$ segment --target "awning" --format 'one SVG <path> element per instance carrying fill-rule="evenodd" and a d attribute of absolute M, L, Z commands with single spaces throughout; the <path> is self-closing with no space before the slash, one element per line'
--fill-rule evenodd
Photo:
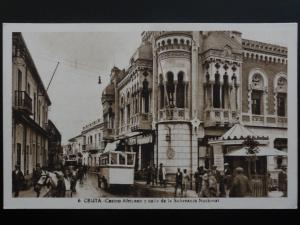
<path fill-rule="evenodd" d="M 124 135 L 127 137 L 132 137 L 137 136 L 143 133 L 140 132 L 131 132 Z"/>
<path fill-rule="evenodd" d="M 118 141 L 115 141 L 111 143 L 107 143 L 107 144 L 104 151 L 102 152 L 105 153 L 115 151 L 117 148 L 118 143 L 119 145 L 120 140 L 116 140 Z"/>
<path fill-rule="evenodd" d="M 287 156 L 287 153 L 276 149 L 271 147 L 261 146 L 258 147 L 258 153 L 257 151 L 256 156 Z M 235 150 L 226 154 L 225 156 L 237 156 L 235 157 L 242 156 L 254 156 L 254 154 L 247 154 L 248 149 L 247 151 L 246 147 L 244 147 L 238 150 Z"/>
<path fill-rule="evenodd" d="M 261 144 L 268 144 L 269 142 L 269 137 L 267 136 L 259 136 L 255 133 L 241 124 L 242 123 L 238 122 L 225 133 L 220 137 L 213 139 L 211 139 L 207 142 L 210 144 L 232 145 L 238 145 L 243 143 L 246 138 L 250 136 L 251 137 L 256 140 Z"/>

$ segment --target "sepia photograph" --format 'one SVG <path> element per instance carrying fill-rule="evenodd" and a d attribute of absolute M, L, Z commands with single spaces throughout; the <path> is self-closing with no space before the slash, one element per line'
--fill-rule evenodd
<path fill-rule="evenodd" d="M 7 207 L 38 208 L 62 208 L 65 203 L 67 208 L 177 208 L 185 204 L 191 208 L 294 208 L 297 204 L 297 99 L 297 24 L 181 24 L 79 24 L 46 24 L 4 24 L 4 77 L 4 147 L 4 196 Z M 44 206 L 38 206 L 40 200 Z"/>

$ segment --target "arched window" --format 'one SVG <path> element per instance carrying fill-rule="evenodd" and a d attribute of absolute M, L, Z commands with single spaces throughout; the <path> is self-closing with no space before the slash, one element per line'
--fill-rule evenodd
<path fill-rule="evenodd" d="M 147 113 L 149 112 L 149 93 L 148 86 L 149 84 L 147 80 L 145 79 L 144 78 L 143 85 L 142 95 L 144 99 L 144 112 Z"/>
<path fill-rule="evenodd" d="M 223 77 L 223 81 L 222 96 L 222 108 L 227 108 L 226 106 L 228 99 L 228 76 L 226 71 Z"/>
<path fill-rule="evenodd" d="M 160 109 L 164 108 L 164 99 L 165 101 L 164 97 L 165 98 L 164 94 L 165 96 L 165 91 L 163 81 L 163 77 L 161 73 L 159 78 L 160 80 Z"/>
<path fill-rule="evenodd" d="M 169 102 L 169 103 L 171 107 L 174 106 L 174 93 L 175 89 L 174 82 L 174 76 L 172 72 L 168 72 L 167 75 L 167 82 L 166 86 L 167 90 L 167 94 Z"/>
<path fill-rule="evenodd" d="M 220 76 L 218 72 L 215 75 L 215 82 L 213 86 L 213 107 L 216 108 L 220 108 Z"/>
<path fill-rule="evenodd" d="M 257 73 L 252 76 L 252 85 L 251 102 L 252 114 L 261 115 L 263 114 L 263 103 L 264 103 L 263 99 L 264 83 L 262 75 L 258 73 Z"/>
<path fill-rule="evenodd" d="M 280 75 L 275 78 L 275 88 L 274 86 L 276 97 L 276 111 L 278 116 L 285 117 L 287 116 L 287 80 L 285 75 Z"/>
<path fill-rule="evenodd" d="M 184 76 L 183 72 L 179 72 L 178 75 L 178 81 L 176 93 L 176 104 L 178 108 L 184 108 L 185 90 L 184 82 L 183 80 Z"/>

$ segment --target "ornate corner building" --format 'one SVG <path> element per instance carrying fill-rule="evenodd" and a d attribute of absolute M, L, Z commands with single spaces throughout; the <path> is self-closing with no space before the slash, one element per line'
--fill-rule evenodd
<path fill-rule="evenodd" d="M 226 162 L 225 150 L 212 147 L 207 140 L 220 137 L 224 134 L 238 122 L 257 135 L 268 136 L 267 145 L 282 150 L 287 150 L 287 48 L 281 46 L 243 39 L 241 33 L 236 31 L 211 31 L 175 32 L 142 32 L 142 43 L 130 59 L 129 68 L 121 70 L 115 66 L 111 71 L 109 84 L 104 90 L 102 96 L 104 129 L 103 136 L 107 143 L 116 140 L 123 140 L 125 150 L 137 152 L 136 170 L 140 170 L 150 165 L 163 163 L 171 180 L 177 168 L 186 169 L 192 174 L 200 165 L 209 168 L 216 163 L 220 154 Z M 286 159 L 277 157 L 268 157 L 267 168 L 272 171 L 284 164 Z"/>

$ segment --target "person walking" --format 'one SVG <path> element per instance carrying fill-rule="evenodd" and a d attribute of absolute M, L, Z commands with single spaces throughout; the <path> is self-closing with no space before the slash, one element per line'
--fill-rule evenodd
<path fill-rule="evenodd" d="M 234 170 L 236 171 L 236 175 L 233 179 L 232 185 L 230 190 L 229 197 L 246 197 L 250 195 L 252 191 L 251 190 L 251 189 L 248 177 L 245 174 L 244 176 L 244 172 L 243 168 L 239 167 L 238 167 Z"/>
<path fill-rule="evenodd" d="M 200 195 L 200 192 L 202 187 L 202 183 L 203 179 L 202 178 L 205 173 L 203 166 L 201 166 L 197 168 L 197 170 L 194 175 L 195 183 L 195 189 L 197 194 Z"/>
<path fill-rule="evenodd" d="M 174 194 L 176 198 L 177 194 L 177 190 L 180 186 L 181 192 L 181 197 L 183 193 L 182 185 L 183 179 L 183 175 L 180 169 L 181 168 L 177 168 L 176 179 L 175 188 L 175 192 Z"/>
<path fill-rule="evenodd" d="M 24 179 L 24 175 L 20 169 L 20 167 L 21 166 L 17 165 L 16 164 L 15 169 L 12 173 L 12 188 L 14 193 L 14 197 L 18 197 L 19 195 L 19 193 L 24 183 L 25 177 Z"/>
<path fill-rule="evenodd" d="M 150 165 L 148 165 L 146 169 L 146 184 L 149 185 L 150 185 L 152 173 L 152 169 Z"/>
<path fill-rule="evenodd" d="M 65 170 L 63 174 L 64 174 L 63 178 L 64 178 L 66 190 L 66 192 L 65 196 L 68 197 L 72 197 L 71 182 L 71 180 L 70 175 L 68 170 Z"/>
<path fill-rule="evenodd" d="M 38 185 L 38 182 L 41 176 L 42 172 L 41 168 L 39 163 L 35 166 L 37 167 L 33 170 L 33 174 L 32 177 L 34 190 L 36 193 L 36 197 L 39 197 L 40 195 L 40 185 Z"/>
<path fill-rule="evenodd" d="M 214 177 L 215 177 L 216 181 L 216 196 L 219 196 L 220 194 L 220 188 L 221 178 L 221 174 L 219 170 L 218 170 L 216 165 L 213 165 L 213 168 L 211 172 Z"/>
<path fill-rule="evenodd" d="M 84 174 L 83 168 L 81 165 L 78 170 L 78 178 L 81 185 L 83 184 L 83 180 Z"/>
<path fill-rule="evenodd" d="M 165 168 L 164 168 L 162 163 L 160 163 L 159 172 L 158 170 L 159 174 L 159 178 L 160 186 L 162 186 L 166 187 L 166 172 Z"/>
<path fill-rule="evenodd" d="M 188 170 L 184 169 L 183 174 L 183 186 L 182 188 L 184 193 L 184 197 L 187 197 L 187 191 L 190 179 L 189 174 L 188 176 L 187 171 Z"/>
<path fill-rule="evenodd" d="M 202 182 L 201 189 L 199 193 L 199 197 L 210 197 L 209 184 L 209 178 L 207 173 L 205 173 L 202 177 Z"/>
<path fill-rule="evenodd" d="M 74 192 L 76 193 L 77 176 L 77 172 L 74 168 L 71 172 L 70 183 L 71 187 L 70 187 L 71 189 L 72 194 Z"/>
<path fill-rule="evenodd" d="M 229 163 L 225 163 L 224 166 L 224 175 L 223 180 L 225 192 L 225 196 L 228 197 L 229 197 L 229 193 L 231 188 L 232 182 L 232 173 L 229 167 Z"/>
<path fill-rule="evenodd" d="M 152 176 L 151 181 L 152 179 L 152 186 L 158 185 L 157 184 L 157 172 L 158 174 L 157 168 L 155 164 L 153 164 L 152 169 Z"/>
<path fill-rule="evenodd" d="M 87 165 L 85 164 L 84 163 L 83 170 L 85 181 L 87 178 Z"/>
<path fill-rule="evenodd" d="M 215 175 L 215 173 L 212 169 L 212 171 L 208 171 L 209 188 L 209 190 L 210 194 L 209 192 L 210 197 L 217 197 L 219 193 L 218 192 L 219 185 L 218 184 L 217 179 Z"/>
<path fill-rule="evenodd" d="M 286 166 L 282 166 L 281 169 L 281 170 L 278 175 L 278 185 L 279 183 L 278 187 L 279 191 L 282 191 L 283 193 L 283 197 L 287 197 L 287 179 Z"/>
<path fill-rule="evenodd" d="M 66 186 L 65 182 L 64 177 L 57 172 L 54 174 L 56 174 L 57 180 L 56 193 L 56 197 L 65 197 L 66 195 Z"/>

